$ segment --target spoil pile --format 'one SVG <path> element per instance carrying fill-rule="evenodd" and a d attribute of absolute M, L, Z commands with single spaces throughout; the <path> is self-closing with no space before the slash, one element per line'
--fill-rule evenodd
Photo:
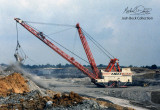
<path fill-rule="evenodd" d="M 16 94 L 10 94 L 10 96 L 5 97 L 1 97 L 0 99 L 0 103 L 1 107 L 0 110 L 15 109 L 23 110 L 24 109 L 31 109 L 40 110 L 58 107 L 67 107 L 76 106 L 78 104 L 82 103 L 83 99 L 82 97 L 77 94 L 73 92 L 68 93 L 70 94 L 65 94 L 59 95 L 61 94 L 56 94 L 52 97 L 46 96 L 42 96 L 38 90 L 36 91 L 32 91 L 28 93 Z"/>
<path fill-rule="evenodd" d="M 0 78 L 0 96 L 6 96 L 10 94 L 11 93 L 20 93 L 29 92 L 29 88 L 27 84 L 27 80 L 25 80 L 24 76 L 23 78 L 21 74 L 17 73 L 14 73 L 5 77 Z"/>
<path fill-rule="evenodd" d="M 133 109 L 116 105 L 112 103 L 110 103 L 103 101 L 98 101 L 95 99 L 91 99 L 86 97 L 82 97 L 77 94 L 78 93 L 71 92 L 68 94 L 56 94 L 52 97 L 46 96 L 42 96 L 42 94 L 37 90 L 26 93 L 18 94 L 14 93 L 9 95 L 11 96 L 4 97 L 0 97 L 0 110 L 17 110 L 15 109 L 22 110 L 83 110 L 117 110 L 115 109 L 122 110 L 133 110 Z"/>

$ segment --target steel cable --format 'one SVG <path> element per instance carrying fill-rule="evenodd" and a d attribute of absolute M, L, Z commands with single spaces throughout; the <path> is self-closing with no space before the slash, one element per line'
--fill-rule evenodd
<path fill-rule="evenodd" d="M 116 58 L 92 37 L 86 31 L 84 31 L 84 29 L 82 29 L 83 32 L 101 51 L 111 59 L 111 57 L 108 54 L 110 54 L 113 58 Z M 108 52 L 106 53 L 106 52 Z M 107 54 L 107 53 L 109 53 Z M 97 43 L 97 44 L 96 43 Z M 98 44 L 98 45 L 97 44 Z M 99 46 L 98 46 L 99 45 Z"/>
<path fill-rule="evenodd" d="M 50 23 L 37 22 L 26 21 L 24 21 L 28 23 L 39 24 L 46 25 L 50 25 L 63 26 L 71 27 L 75 27 L 75 25 L 62 24 Z"/>

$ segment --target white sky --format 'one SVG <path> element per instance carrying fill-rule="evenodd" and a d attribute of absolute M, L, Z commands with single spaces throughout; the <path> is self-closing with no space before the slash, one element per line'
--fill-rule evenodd
<path fill-rule="evenodd" d="M 160 0 L 125 0 L 121 1 L 113 0 L 0 0 L 0 59 L 0 63 L 5 63 L 16 62 L 13 55 L 16 47 L 16 31 L 14 18 L 16 17 L 26 21 L 46 22 L 51 23 L 65 24 L 69 24 L 76 25 L 77 22 L 79 22 L 81 27 L 86 31 L 104 47 L 117 58 L 120 60 L 120 65 L 134 65 L 138 66 L 155 64 L 160 65 L 160 21 L 160 12 L 159 14 L 160 6 Z M 54 52 L 44 44 L 28 32 L 22 27 L 18 24 L 19 33 L 19 37 L 20 43 L 27 55 L 34 61 L 26 60 L 25 64 L 48 64 L 46 63 L 54 64 L 63 63 L 61 64 L 69 63 Z M 66 33 L 58 34 L 52 37 L 53 39 L 62 44 L 82 57 L 87 60 L 86 56 L 82 47 L 78 34 L 75 39 L 76 28 Z M 152 8 L 151 14 L 147 16 L 153 17 L 153 20 L 122 20 L 122 16 L 129 16 L 123 13 L 124 9 L 127 7 L 131 8 L 139 5 L 142 5 L 147 8 Z M 97 64 L 108 64 L 109 60 L 104 54 L 100 53 L 92 43 L 88 40 L 92 52 Z M 38 29 L 39 29 L 47 34 L 53 33 L 57 29 L 56 27 L 37 25 L 33 25 Z M 75 57 L 76 60 L 83 64 L 87 64 L 80 60 Z M 67 53 L 72 56 L 71 54 L 64 50 Z"/>

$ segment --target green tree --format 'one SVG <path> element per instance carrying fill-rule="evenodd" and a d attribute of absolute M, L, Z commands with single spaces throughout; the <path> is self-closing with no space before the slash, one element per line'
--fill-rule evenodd
<path fill-rule="evenodd" d="M 61 63 L 60 63 L 56 65 L 57 68 L 61 68 L 62 67 Z"/>
<path fill-rule="evenodd" d="M 157 64 L 156 66 L 155 64 L 151 66 L 151 69 L 157 69 Z"/>

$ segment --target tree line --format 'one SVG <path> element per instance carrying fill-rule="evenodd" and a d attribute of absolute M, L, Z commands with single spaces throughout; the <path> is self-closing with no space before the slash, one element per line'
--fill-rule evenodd
<path fill-rule="evenodd" d="M 22 64 L 22 67 L 27 68 L 32 68 L 30 69 L 34 68 L 32 69 L 37 68 L 62 68 L 75 67 L 75 66 L 71 64 L 66 64 L 64 65 L 60 63 L 56 65 L 47 64 L 43 65 L 31 65 L 27 64 L 27 65 Z M 155 64 L 154 64 L 150 66 L 146 65 L 148 66 L 139 66 L 142 68 L 155 69 L 160 69 L 160 66 L 158 66 Z M 96 66 L 99 68 L 105 68 L 108 66 L 106 65 L 100 64 Z M 129 66 L 121 66 L 121 68 L 130 67 L 130 68 L 134 67 L 138 67 L 137 66 L 133 66 L 131 65 Z M 82 65 L 85 67 L 90 67 L 90 65 Z"/>
<path fill-rule="evenodd" d="M 22 64 L 21 65 L 22 67 L 27 68 L 32 68 L 30 69 L 34 68 L 32 69 L 37 68 L 63 68 L 74 67 L 74 65 L 70 64 L 68 64 L 68 63 L 64 65 L 60 63 L 56 65 L 48 64 L 36 65 L 32 65 L 26 64 L 28 65 Z M 144 66 L 140 66 L 141 68 L 156 69 L 160 69 L 160 66 L 158 66 L 155 64 L 149 66 L 148 65 Z M 99 68 L 106 68 L 107 66 L 108 65 L 100 64 L 96 66 Z M 128 66 L 120 66 L 121 68 L 130 67 L 130 68 L 135 67 L 139 67 L 137 66 L 130 65 Z M 9 65 L 2 63 L 1 62 L 0 66 L 6 66 L 6 67 Z M 90 67 L 90 65 L 82 65 L 85 67 Z"/>

